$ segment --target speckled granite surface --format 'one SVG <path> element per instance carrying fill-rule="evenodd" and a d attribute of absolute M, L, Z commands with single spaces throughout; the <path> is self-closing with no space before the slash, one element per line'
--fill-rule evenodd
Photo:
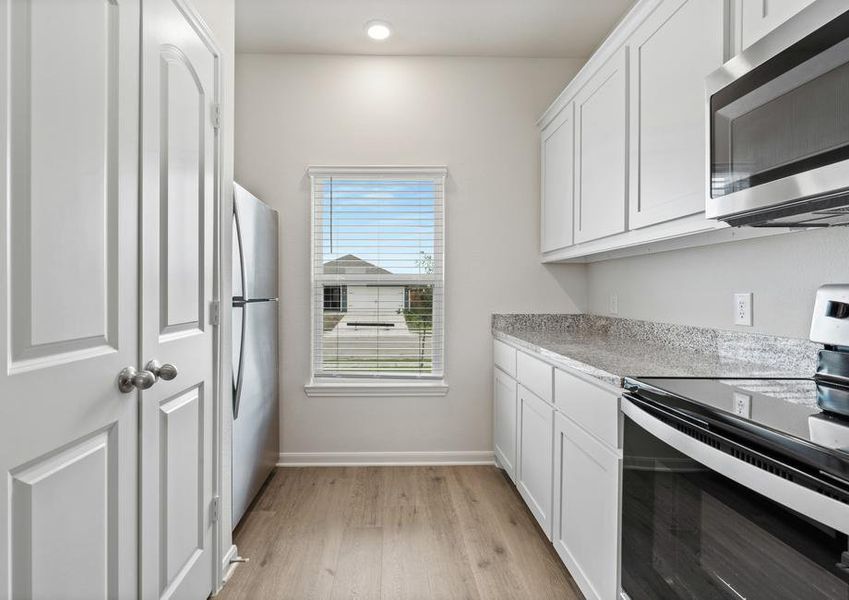
<path fill-rule="evenodd" d="M 492 318 L 492 330 L 495 337 L 542 355 L 552 362 L 597 378 L 612 385 L 619 386 L 623 376 L 711 377 L 809 377 L 814 373 L 819 346 L 806 340 L 652 322 L 578 314 L 495 314 Z"/>

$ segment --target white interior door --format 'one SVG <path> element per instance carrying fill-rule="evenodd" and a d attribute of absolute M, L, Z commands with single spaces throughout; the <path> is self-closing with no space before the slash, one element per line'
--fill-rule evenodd
<path fill-rule="evenodd" d="M 137 590 L 137 492 L 138 392 L 120 393 L 115 378 L 124 367 L 138 366 L 138 303 L 137 299 L 139 0 L 0 0 L 0 281 L 0 559 L 0 598 L 75 599 L 135 598 Z"/>
<path fill-rule="evenodd" d="M 141 396 L 141 597 L 205 599 L 212 589 L 213 557 L 213 433 L 214 387 L 213 372 L 214 344 L 208 312 L 213 296 L 213 222 L 217 191 L 217 131 L 214 126 L 218 57 L 192 10 L 179 0 L 145 0 L 142 29 L 142 301 L 141 354 L 144 365 L 153 360 L 176 366 L 177 374 L 173 380 L 161 380 Z"/>

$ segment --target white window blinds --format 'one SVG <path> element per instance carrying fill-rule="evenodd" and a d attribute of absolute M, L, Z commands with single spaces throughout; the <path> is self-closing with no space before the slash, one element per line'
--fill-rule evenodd
<path fill-rule="evenodd" d="M 444 169 L 379 169 L 314 169 L 310 170 L 312 186 L 312 299 L 313 315 L 312 368 L 314 377 L 371 378 L 442 378 L 443 368 Z"/>

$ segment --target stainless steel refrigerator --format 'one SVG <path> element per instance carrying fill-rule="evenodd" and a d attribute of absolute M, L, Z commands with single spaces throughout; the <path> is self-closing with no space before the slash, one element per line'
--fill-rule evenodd
<path fill-rule="evenodd" d="M 236 526 L 276 464 L 279 456 L 278 315 L 278 214 L 238 184 L 234 184 L 233 277 L 233 374 L 232 495 L 232 526 Z"/>

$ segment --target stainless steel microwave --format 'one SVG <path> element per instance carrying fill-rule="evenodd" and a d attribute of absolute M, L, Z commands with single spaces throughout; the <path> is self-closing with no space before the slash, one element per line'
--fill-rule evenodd
<path fill-rule="evenodd" d="M 706 216 L 737 225 L 782 227 L 787 226 L 819 227 L 849 224 L 849 0 L 817 0 L 707 77 L 707 179 Z"/>

